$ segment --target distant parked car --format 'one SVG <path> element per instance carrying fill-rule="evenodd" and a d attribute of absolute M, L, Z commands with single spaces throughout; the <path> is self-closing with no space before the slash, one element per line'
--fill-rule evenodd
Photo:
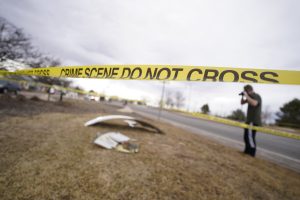
<path fill-rule="evenodd" d="M 93 101 L 95 101 L 95 97 L 91 95 L 87 95 L 83 98 L 86 100 Z"/>
<path fill-rule="evenodd" d="M 15 83 L 12 83 L 8 81 L 2 80 L 0 80 L 0 93 L 13 93 L 18 94 L 18 93 L 21 89 L 19 85 Z"/>

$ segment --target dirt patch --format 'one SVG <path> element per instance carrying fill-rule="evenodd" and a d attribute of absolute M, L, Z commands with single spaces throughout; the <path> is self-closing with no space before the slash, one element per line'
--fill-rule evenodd
<path fill-rule="evenodd" d="M 19 94 L 16 96 L 16 100 L 19 101 L 26 101 L 26 97 L 24 95 L 20 94 Z"/>
<path fill-rule="evenodd" d="M 144 199 L 297 199 L 300 195 L 300 175 L 294 172 L 263 160 L 243 155 L 236 151 L 204 138 L 166 124 L 146 119 L 149 123 L 154 123 L 165 132 L 165 135 L 154 134 L 146 130 L 126 128 L 119 125 L 115 126 L 109 125 L 102 126 L 84 127 L 83 123 L 101 114 L 116 114 L 115 108 L 95 102 L 73 101 L 58 103 L 28 100 L 20 102 L 13 100 L 6 102 L 0 101 L 0 105 L 7 105 L 0 108 L 1 113 L 0 132 L 0 199 Z M 103 133 L 109 131 L 120 131 L 124 134 L 136 139 L 140 146 L 140 152 L 136 154 L 126 154 L 114 151 L 102 149 L 92 144 L 97 132 Z"/>
<path fill-rule="evenodd" d="M 41 99 L 36 96 L 34 96 L 30 98 L 30 100 L 35 101 L 41 101 Z"/>

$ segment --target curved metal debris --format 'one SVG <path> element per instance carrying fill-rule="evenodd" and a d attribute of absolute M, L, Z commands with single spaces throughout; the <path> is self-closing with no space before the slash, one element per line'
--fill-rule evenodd
<path fill-rule="evenodd" d="M 101 116 L 88 121 L 83 125 L 88 126 L 89 126 L 101 123 L 106 121 L 115 120 L 121 120 L 128 124 L 128 126 L 133 128 L 137 128 L 138 126 L 139 125 L 144 128 L 153 130 L 154 131 L 157 133 L 163 134 L 163 130 L 162 132 L 160 129 L 153 125 L 147 122 L 130 116 L 120 115 L 109 115 L 105 116 Z"/>

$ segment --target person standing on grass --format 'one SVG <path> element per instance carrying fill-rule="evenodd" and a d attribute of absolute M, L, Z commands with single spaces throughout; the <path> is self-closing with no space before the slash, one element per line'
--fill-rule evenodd
<path fill-rule="evenodd" d="M 246 124 L 256 126 L 261 126 L 261 115 L 262 101 L 260 95 L 254 92 L 253 88 L 251 85 L 247 85 L 245 86 L 244 87 L 244 91 L 240 94 L 242 95 L 241 102 L 242 105 L 248 103 L 247 116 L 246 120 Z M 250 132 L 248 128 L 244 128 L 244 136 L 245 148 L 244 153 L 252 156 L 255 157 L 256 151 L 256 130 L 250 130 Z"/>

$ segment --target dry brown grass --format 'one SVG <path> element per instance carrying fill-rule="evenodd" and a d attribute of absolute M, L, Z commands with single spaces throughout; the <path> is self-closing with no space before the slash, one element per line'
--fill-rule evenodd
<path fill-rule="evenodd" d="M 20 102 L 11 99 L 10 103 L 0 101 L 0 154 L 0 199 L 146 199 L 286 199 L 296 199 L 300 197 L 300 175 L 294 172 L 263 160 L 242 155 L 238 152 L 202 137 L 188 133 L 170 125 L 156 122 L 166 134 L 161 135 L 142 130 L 110 125 L 90 127 L 83 127 L 84 122 L 101 114 L 115 114 L 114 108 L 93 102 L 67 102 L 60 104 L 45 102 L 24 101 Z M 92 144 L 97 132 L 105 132 L 108 131 L 120 131 L 129 137 L 137 139 L 141 147 L 140 152 L 136 154 L 126 154 L 114 151 L 102 149 Z"/>

